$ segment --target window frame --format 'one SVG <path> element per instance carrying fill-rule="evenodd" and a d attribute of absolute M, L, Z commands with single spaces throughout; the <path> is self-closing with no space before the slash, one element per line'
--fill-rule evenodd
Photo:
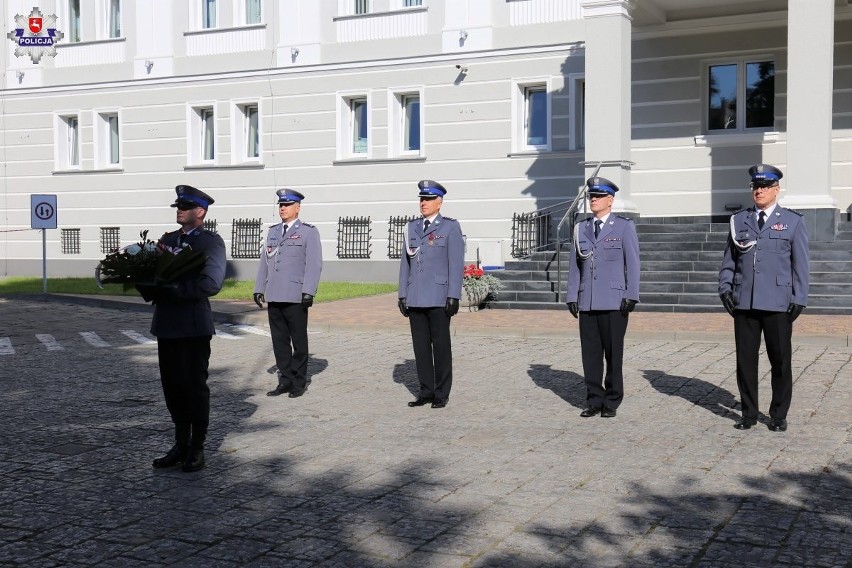
<path fill-rule="evenodd" d="M 337 124 L 337 151 L 338 159 L 371 159 L 373 151 L 372 120 L 371 114 L 373 106 L 371 91 L 348 91 L 337 93 L 336 97 L 338 101 Z M 365 152 L 358 152 L 354 151 L 355 134 L 354 130 L 355 120 L 353 104 L 358 101 L 366 102 L 367 135 Z"/>
<path fill-rule="evenodd" d="M 122 0 L 105 0 L 105 13 L 102 19 L 105 24 L 105 32 L 102 36 L 107 39 L 117 39 L 122 37 L 123 24 L 122 19 Z M 116 25 L 116 21 L 112 18 L 115 12 L 112 8 L 117 5 L 117 33 L 113 35 Z"/>
<path fill-rule="evenodd" d="M 220 4 L 219 0 L 193 0 L 198 4 L 196 4 L 198 11 L 197 25 L 199 30 L 214 30 L 219 28 L 220 18 L 219 9 L 220 11 Z M 206 19 L 208 15 L 207 5 L 212 2 L 214 8 L 212 26 Z"/>
<path fill-rule="evenodd" d="M 211 101 L 209 102 L 195 102 L 187 105 L 187 163 L 191 165 L 217 165 L 219 153 L 219 146 L 217 138 L 217 124 L 219 116 L 216 103 Z M 212 127 L 213 155 L 212 159 L 205 158 L 206 124 L 204 118 L 206 111 L 212 112 Z"/>
<path fill-rule="evenodd" d="M 580 150 L 585 148 L 585 73 L 575 73 L 568 76 L 569 104 L 569 122 L 570 126 L 569 143 L 569 150 L 575 151 Z"/>
<path fill-rule="evenodd" d="M 121 169 L 122 165 L 122 122 L 120 109 L 114 108 L 107 109 L 94 109 L 93 114 L 94 132 L 95 166 L 98 169 Z M 112 143 L 113 139 L 110 118 L 116 118 L 117 161 L 112 162 Z"/>
<path fill-rule="evenodd" d="M 777 105 L 778 99 L 777 80 L 778 76 L 777 59 L 774 55 L 758 54 L 751 56 L 740 56 L 708 60 L 702 62 L 702 131 L 705 136 L 719 136 L 740 135 L 750 133 L 756 133 L 775 132 L 777 128 Z M 747 127 L 747 111 L 746 107 L 747 93 L 747 69 L 749 64 L 772 63 L 775 81 L 773 95 L 773 111 L 772 124 L 765 126 Z M 736 128 L 710 129 L 711 98 L 710 91 L 710 69 L 721 66 L 736 65 Z"/>
<path fill-rule="evenodd" d="M 65 111 L 54 113 L 54 166 L 57 171 L 78 171 L 82 169 L 80 119 L 81 111 Z"/>
<path fill-rule="evenodd" d="M 420 157 L 425 156 L 424 131 L 424 87 L 419 85 L 414 87 L 397 87 L 388 90 L 388 123 L 389 127 L 388 136 L 389 157 Z M 419 148 L 415 150 L 409 150 L 405 149 L 406 127 L 406 114 L 405 101 L 412 97 L 417 97 L 419 101 L 418 129 L 419 133 Z"/>
<path fill-rule="evenodd" d="M 263 146 L 262 141 L 263 137 L 261 103 L 259 99 L 240 99 L 231 101 L 232 114 L 231 135 L 232 164 L 257 164 L 262 163 Z M 247 114 L 248 108 L 254 108 L 257 115 L 257 156 L 250 156 L 248 150 L 250 118 Z"/>
<path fill-rule="evenodd" d="M 517 79 L 512 81 L 512 116 L 513 128 L 512 143 L 514 152 L 549 152 L 552 148 L 552 94 L 553 90 L 550 78 L 528 78 L 524 79 Z M 536 92 L 544 90 L 546 106 L 545 110 L 546 116 L 545 123 L 547 130 L 544 144 L 528 144 L 528 94 L 533 88 Z"/>
<path fill-rule="evenodd" d="M 67 39 L 68 43 L 81 43 L 83 39 L 82 10 L 82 0 L 67 0 L 65 7 L 67 12 L 68 30 Z M 76 7 L 76 21 L 73 15 L 74 13 L 74 7 Z"/>
<path fill-rule="evenodd" d="M 351 15 L 364 15 L 368 14 L 372 12 L 372 4 L 371 0 L 349 0 L 349 3 L 351 11 Z M 359 6 L 363 5 L 364 7 L 363 11 L 358 11 Z"/>

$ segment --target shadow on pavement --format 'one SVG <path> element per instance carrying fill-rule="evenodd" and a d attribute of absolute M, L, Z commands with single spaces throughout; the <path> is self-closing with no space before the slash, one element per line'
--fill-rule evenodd
<path fill-rule="evenodd" d="M 393 378 L 394 383 L 401 384 L 407 388 L 411 395 L 415 397 L 419 396 L 420 388 L 420 383 L 417 375 L 416 364 L 415 360 L 411 359 L 407 359 L 402 363 L 394 365 Z"/>
<path fill-rule="evenodd" d="M 698 378 L 668 375 L 664 371 L 656 370 L 642 370 L 643 376 L 655 390 L 665 395 L 680 397 L 694 405 L 701 407 L 721 417 L 736 421 L 741 417 L 733 410 L 739 407 L 736 397 L 728 390 Z"/>
<path fill-rule="evenodd" d="M 584 408 L 586 404 L 586 391 L 584 378 L 578 374 L 570 371 L 564 371 L 553 369 L 551 365 L 531 364 L 528 374 L 534 383 L 540 388 L 550 390 L 566 402 L 577 408 Z"/>

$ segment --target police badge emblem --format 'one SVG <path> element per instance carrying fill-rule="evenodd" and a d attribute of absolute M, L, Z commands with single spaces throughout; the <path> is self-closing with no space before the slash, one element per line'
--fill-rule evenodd
<path fill-rule="evenodd" d="M 64 38 L 64 33 L 56 29 L 57 16 L 53 14 L 44 17 L 38 7 L 34 7 L 28 17 L 18 14 L 15 17 L 16 28 L 7 34 L 7 38 L 14 42 L 16 46 L 14 53 L 16 57 L 29 56 L 34 64 L 38 64 L 42 57 L 48 56 L 52 57 L 57 55 L 55 44 Z"/>

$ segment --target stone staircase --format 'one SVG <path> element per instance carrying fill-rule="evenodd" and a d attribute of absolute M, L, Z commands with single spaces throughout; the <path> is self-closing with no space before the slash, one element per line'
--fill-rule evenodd
<path fill-rule="evenodd" d="M 701 217 L 640 220 L 637 228 L 640 244 L 640 303 L 636 310 L 676 312 L 717 312 L 722 310 L 718 295 L 718 272 L 729 228 L 724 218 Z M 556 302 L 557 251 L 535 253 L 528 258 L 507 262 L 505 269 L 490 272 L 500 279 L 504 287 L 493 307 L 509 309 L 565 309 L 564 296 L 569 258 L 567 243 L 561 252 L 562 302 Z M 852 314 L 852 222 L 844 221 L 835 242 L 810 242 L 811 275 L 809 301 L 806 314 Z"/>

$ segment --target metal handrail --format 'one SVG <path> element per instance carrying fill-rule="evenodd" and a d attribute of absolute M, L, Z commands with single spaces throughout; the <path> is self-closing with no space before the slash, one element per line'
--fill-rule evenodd
<path fill-rule="evenodd" d="M 588 184 L 586 183 L 578 191 L 577 195 L 561 220 L 557 226 L 556 236 L 557 269 L 556 300 L 557 304 L 561 302 L 561 242 L 560 231 L 564 224 L 570 219 L 573 227 L 573 218 L 581 203 L 585 204 L 585 198 L 588 192 Z M 614 160 L 612 161 L 598 161 L 593 174 L 587 179 L 596 177 L 601 168 L 605 166 L 617 166 L 629 169 L 635 162 L 624 160 Z M 580 162 L 580 165 L 585 167 L 593 164 L 595 162 Z"/>

